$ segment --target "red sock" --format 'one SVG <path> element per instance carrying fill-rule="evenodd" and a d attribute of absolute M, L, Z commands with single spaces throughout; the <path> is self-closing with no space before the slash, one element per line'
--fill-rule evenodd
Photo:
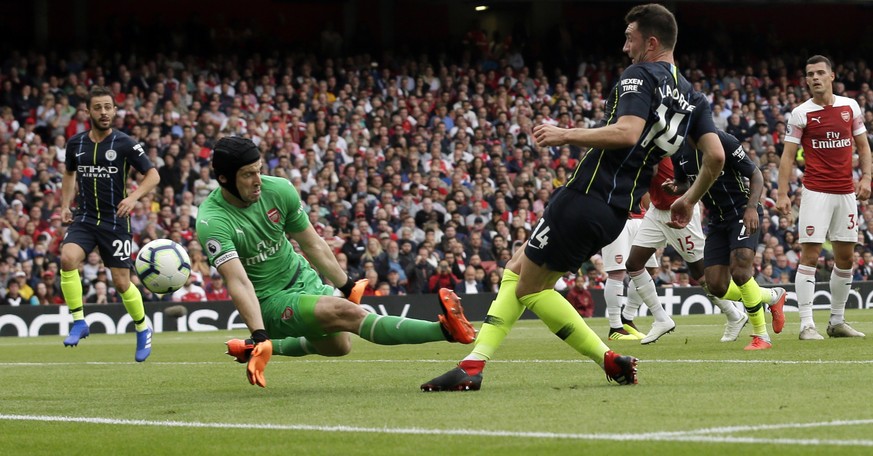
<path fill-rule="evenodd" d="M 484 370 L 485 361 L 481 360 L 464 360 L 459 363 L 459 367 L 465 371 L 469 376 L 474 376 L 482 372 L 483 368 Z"/>

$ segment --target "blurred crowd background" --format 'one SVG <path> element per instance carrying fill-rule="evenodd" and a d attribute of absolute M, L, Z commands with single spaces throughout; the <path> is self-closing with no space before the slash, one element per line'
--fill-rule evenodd
<path fill-rule="evenodd" d="M 44 1 L 10 7 L 35 14 L 36 30 L 29 32 L 7 19 L 0 63 L 0 297 L 0 305 L 47 305 L 63 303 L 58 278 L 59 246 L 65 232 L 58 214 L 67 138 L 90 128 L 85 103 L 88 89 L 95 84 L 111 88 L 119 111 L 113 127 L 140 141 L 162 177 L 157 191 L 139 201 L 131 220 L 137 247 L 155 238 L 169 238 L 188 247 L 194 270 L 188 285 L 171 296 L 155 296 L 143 288 L 145 301 L 227 299 L 226 288 L 206 261 L 194 232 L 198 203 L 219 186 L 209 167 L 212 144 L 226 134 L 251 137 L 264 153 L 264 173 L 287 178 L 297 187 L 313 227 L 326 239 L 352 277 L 370 279 L 367 295 L 426 294 L 446 286 L 464 293 L 496 291 L 503 265 L 527 238 L 554 189 L 564 183 L 587 150 L 574 147 L 539 148 L 532 142 L 531 127 L 541 123 L 590 128 L 602 121 L 605 95 L 629 62 L 621 52 L 626 4 L 545 2 L 498 2 L 480 13 L 468 2 L 386 1 L 308 2 L 255 0 L 250 19 L 231 9 L 189 11 L 164 17 L 171 3 L 158 1 L 139 21 L 131 6 L 84 0 L 62 5 Z M 769 22 L 784 12 L 772 6 L 730 6 L 679 1 L 680 38 L 676 54 L 680 71 L 711 100 L 715 124 L 736 136 L 763 173 L 765 182 L 763 234 L 755 262 L 759 283 L 792 283 L 799 252 L 795 226 L 773 211 L 786 119 L 794 107 L 809 98 L 803 75 L 805 58 L 819 52 L 832 58 L 837 76 L 834 92 L 856 99 L 864 112 L 869 138 L 873 140 L 873 94 L 869 43 L 856 42 L 850 25 L 873 17 L 873 8 L 845 4 L 848 26 L 836 27 L 825 42 L 796 25 Z M 90 254 L 82 269 L 88 303 L 120 302 L 97 253 Z M 854 279 L 867 280 L 873 272 L 873 210 L 860 201 L 861 226 Z M 603 286 L 603 261 L 597 256 L 555 285 L 569 294 Z M 659 253 L 661 266 L 655 278 L 660 286 L 694 286 L 680 257 L 669 249 Z M 827 244 L 820 260 L 820 280 L 827 280 L 833 261 Z M 805 167 L 799 156 L 790 182 L 795 196 Z M 803 6 L 824 14 L 827 6 Z M 133 188 L 140 177 L 133 173 L 128 184 Z"/>

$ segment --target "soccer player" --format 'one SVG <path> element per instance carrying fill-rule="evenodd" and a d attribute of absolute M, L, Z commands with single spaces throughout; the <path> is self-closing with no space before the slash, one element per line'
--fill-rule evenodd
<path fill-rule="evenodd" d="M 606 311 L 610 326 L 608 340 L 614 340 L 637 341 L 644 338 L 645 334 L 639 333 L 632 320 L 626 321 L 622 320 L 622 308 L 620 298 L 624 293 L 624 280 L 626 276 L 626 265 L 631 248 L 631 243 L 637 235 L 646 213 L 645 209 L 648 198 L 644 196 L 640 213 L 630 212 L 621 234 L 612 242 L 603 248 L 601 252 L 604 263 L 604 269 L 608 276 L 604 288 L 604 297 L 606 304 Z M 632 284 L 628 289 L 626 307 L 639 309 L 643 301 Z M 644 265 L 651 270 L 658 267 L 653 251 Z"/>
<path fill-rule="evenodd" d="M 759 169 L 746 155 L 739 141 L 731 135 L 719 130 L 718 134 L 726 154 L 726 162 L 723 173 L 705 195 L 702 200 L 709 212 L 710 223 L 703 256 L 705 281 L 708 290 L 712 295 L 723 298 L 724 302 L 741 300 L 748 314 L 745 320 L 753 324 L 752 341 L 744 350 L 760 350 L 772 348 L 772 344 L 766 326 L 763 307 L 765 303 L 770 305 L 774 332 L 780 333 L 784 325 L 783 307 L 786 293 L 782 288 L 762 289 L 755 280 L 753 261 L 758 244 L 760 219 L 763 215 L 760 200 L 763 189 L 763 178 Z M 686 145 L 675 157 L 675 180 L 668 180 L 662 185 L 666 193 L 673 195 L 681 195 L 697 177 L 700 170 L 702 157 L 700 151 Z M 743 325 L 738 325 L 737 334 L 731 334 L 735 339 Z M 744 178 L 749 179 L 749 187 L 745 185 Z"/>
<path fill-rule="evenodd" d="M 160 181 L 159 175 L 141 145 L 125 134 L 110 128 L 116 116 L 116 108 L 112 94 L 106 87 L 94 86 L 90 91 L 86 102 L 92 129 L 72 136 L 68 142 L 62 185 L 61 221 L 69 224 L 61 251 L 61 289 L 74 321 L 64 346 L 77 346 L 80 340 L 89 336 L 89 327 L 84 318 L 82 284 L 78 269 L 88 253 L 97 248 L 104 263 L 110 269 L 114 285 L 135 325 L 137 344 L 135 360 L 140 363 L 150 356 L 152 332 L 146 321 L 142 297 L 138 289 L 130 281 L 131 230 L 129 217 L 139 199 L 153 190 Z M 136 189 L 128 195 L 127 182 L 131 166 L 145 177 Z M 73 213 L 70 206 L 76 196 L 77 212 Z"/>
<path fill-rule="evenodd" d="M 863 201 L 869 199 L 871 188 L 871 153 L 861 110 L 855 99 L 834 95 L 833 89 L 834 74 L 830 60 L 818 54 L 806 60 L 806 82 L 813 96 L 792 111 L 789 121 L 779 171 L 777 209 L 784 215 L 791 217 L 791 204 L 788 194 L 790 177 L 799 145 L 803 147 L 806 167 L 798 219 L 799 240 L 802 250 L 795 281 L 800 317 L 800 340 L 819 340 L 823 339 L 816 329 L 812 314 L 816 266 L 823 242 L 828 238 L 833 244 L 835 265 L 830 277 L 831 309 L 827 333 L 831 337 L 863 337 L 864 334 L 854 329 L 844 321 L 845 307 L 851 285 L 853 252 L 858 233 L 857 200 Z M 852 159 L 855 146 L 857 150 L 862 174 L 859 182 L 853 182 Z"/>
<path fill-rule="evenodd" d="M 651 274 L 643 268 L 644 262 L 659 248 L 669 244 L 678 252 L 688 265 L 689 272 L 707 291 L 707 296 L 725 314 L 727 321 L 720 341 L 726 342 L 735 341 L 748 320 L 748 315 L 738 310 L 731 301 L 722 299 L 709 292 L 705 282 L 704 247 L 705 243 L 699 207 L 695 207 L 693 217 L 686 227 L 678 230 L 667 225 L 670 220 L 669 208 L 678 196 L 666 193 L 662 185 L 674 179 L 673 156 L 661 160 L 650 187 L 651 205 L 633 242 L 627 265 L 634 287 L 652 313 L 655 321 L 646 336 L 642 338 L 641 343 L 648 344 L 657 341 L 661 336 L 674 330 L 675 323 L 664 310 L 659 300 Z M 637 301 L 629 301 L 622 312 L 622 323 L 633 328 L 633 320 L 638 310 Z M 776 318 L 782 318 L 781 310 L 785 295 L 784 289 L 778 288 L 774 299 L 768 303 Z M 716 204 L 725 205 L 718 208 L 718 212 L 733 211 L 736 203 L 730 194 L 728 198 L 720 198 Z M 721 183 L 730 187 L 732 192 L 747 198 L 742 188 L 737 187 L 737 182 Z M 732 150 L 733 143 L 721 141 L 725 151 Z M 682 166 L 690 159 L 675 154 Z M 726 161 L 732 161 L 729 156 Z"/>
<path fill-rule="evenodd" d="M 372 314 L 349 300 L 334 296 L 335 288 L 322 283 L 319 272 L 337 285 L 344 296 L 359 302 L 366 281 L 354 282 L 341 268 L 330 246 L 319 236 L 311 225 L 294 186 L 286 179 L 260 175 L 263 163 L 259 149 L 251 140 L 237 137 L 224 137 L 214 145 L 212 167 L 220 186 L 207 197 L 198 209 L 197 234 L 210 262 L 223 277 L 233 302 L 251 333 L 251 339 L 227 341 L 228 354 L 247 365 L 247 376 L 250 383 L 265 387 L 264 369 L 272 354 L 291 356 L 315 354 L 326 356 L 343 356 L 351 351 L 350 332 L 381 345 L 410 344 L 447 340 L 469 344 L 475 339 L 475 331 L 464 315 L 458 297 L 450 290 L 440 290 L 440 300 L 445 314 L 435 322 Z M 298 243 L 306 258 L 296 253 L 286 235 Z"/>
<path fill-rule="evenodd" d="M 592 255 L 619 236 L 631 210 L 637 210 L 651 180 L 653 168 L 662 157 L 676 152 L 688 136 L 706 151 L 703 169 L 692 187 L 672 205 L 673 223 L 680 227 L 687 224 L 693 207 L 721 170 L 725 156 L 716 134 L 708 103 L 681 75 L 673 62 L 673 50 L 678 32 L 675 17 L 662 5 L 648 4 L 633 7 L 625 17 L 627 25 L 623 50 L 634 63 L 625 70 L 607 100 L 606 109 L 610 114 L 601 128 L 578 128 L 566 129 L 544 124 L 534 127 L 534 136 L 539 147 L 569 144 L 592 148 L 579 163 L 568 183 L 555 192 L 524 248 L 518 250 L 507 264 L 498 295 L 490 307 L 473 351 L 452 370 L 421 385 L 423 391 L 478 390 L 482 381 L 482 371 L 525 308 L 530 309 L 563 341 L 604 369 L 608 379 L 623 385 L 637 383 L 636 358 L 613 353 L 593 332 L 570 304 L 552 288 L 564 271 L 575 270 Z"/>

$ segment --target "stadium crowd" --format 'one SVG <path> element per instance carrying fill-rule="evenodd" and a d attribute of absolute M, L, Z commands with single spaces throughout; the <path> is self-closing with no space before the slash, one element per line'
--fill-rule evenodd
<path fill-rule="evenodd" d="M 227 299 L 227 292 L 196 241 L 194 221 L 199 203 L 219 185 L 209 170 L 211 146 L 225 134 L 251 137 L 264 153 L 264 173 L 290 179 L 298 189 L 312 225 L 332 245 L 341 265 L 355 278 L 369 278 L 367 294 L 384 295 L 432 293 L 445 286 L 462 293 L 497 291 L 502 266 L 529 235 L 553 190 L 567 181 L 586 151 L 573 147 L 537 148 L 530 132 L 538 123 L 592 127 L 605 119 L 604 96 L 627 63 L 619 56 L 585 61 L 572 73 L 525 61 L 511 46 L 472 37 L 470 57 L 451 62 L 420 57 L 377 62 L 366 54 L 332 57 L 303 54 L 214 55 L 208 58 L 173 53 L 123 57 L 81 52 L 67 54 L 11 53 L 0 67 L 0 169 L 0 305 L 62 304 L 58 275 L 59 245 L 65 233 L 58 214 L 67 138 L 89 128 L 85 99 L 92 84 L 110 87 L 119 110 L 114 127 L 141 142 L 161 175 L 159 191 L 140 200 L 131 219 L 136 245 L 164 236 L 187 246 L 194 270 L 187 286 L 171 296 L 159 297 L 142 288 L 144 301 Z M 803 82 L 803 56 L 764 59 L 739 67 L 723 67 L 713 57 L 680 56 L 680 69 L 711 100 L 716 125 L 740 139 L 747 153 L 763 172 L 765 183 L 763 234 L 755 261 L 757 281 L 763 284 L 792 283 L 800 249 L 794 226 L 774 212 L 779 161 L 789 112 L 810 96 Z M 865 112 L 868 137 L 873 140 L 873 76 L 864 59 L 836 62 L 835 93 L 855 98 Z M 97 253 L 91 253 L 82 269 L 87 303 L 120 302 Z M 873 276 L 873 209 L 862 202 L 855 280 Z M 575 274 L 569 274 L 555 287 L 586 299 L 580 289 L 601 287 L 605 277 L 601 259 L 595 256 Z M 665 250 L 655 279 L 660 286 L 693 286 L 679 255 Z M 827 281 L 834 261 L 825 244 L 818 280 Z M 797 189 L 804 169 L 800 153 L 790 184 Z"/>

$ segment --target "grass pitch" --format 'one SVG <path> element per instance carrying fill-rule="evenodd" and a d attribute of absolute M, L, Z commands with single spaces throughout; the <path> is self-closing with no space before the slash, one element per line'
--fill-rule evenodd
<path fill-rule="evenodd" d="M 639 357 L 639 385 L 631 387 L 608 384 L 601 369 L 563 344 L 538 321 L 520 321 L 485 371 L 482 391 L 459 393 L 421 393 L 417 385 L 446 371 L 470 351 L 466 345 L 436 343 L 412 346 L 381 347 L 356 338 L 352 355 L 342 358 L 273 358 L 266 372 L 267 390 L 248 385 L 242 367 L 223 354 L 225 339 L 245 336 L 243 332 L 156 333 L 152 357 L 143 364 L 133 363 L 134 335 L 93 335 L 74 348 L 63 348 L 61 337 L 0 338 L 0 455 L 20 455 L 291 454 L 295 455 L 414 454 L 667 454 L 674 455 L 727 454 L 873 454 L 873 387 L 873 343 L 869 338 L 798 341 L 797 313 L 789 315 L 784 334 L 773 336 L 774 348 L 760 353 L 741 350 L 750 338 L 748 325 L 737 342 L 720 344 L 723 316 L 676 317 L 677 331 L 648 346 L 627 342 L 609 342 L 614 351 Z M 873 336 L 873 311 L 853 310 L 846 317 L 857 329 Z M 601 337 L 607 333 L 606 319 L 593 319 L 588 322 Z M 820 331 L 827 327 L 825 312 L 815 314 Z M 639 318 L 640 329 L 648 329 L 651 318 Z"/>

